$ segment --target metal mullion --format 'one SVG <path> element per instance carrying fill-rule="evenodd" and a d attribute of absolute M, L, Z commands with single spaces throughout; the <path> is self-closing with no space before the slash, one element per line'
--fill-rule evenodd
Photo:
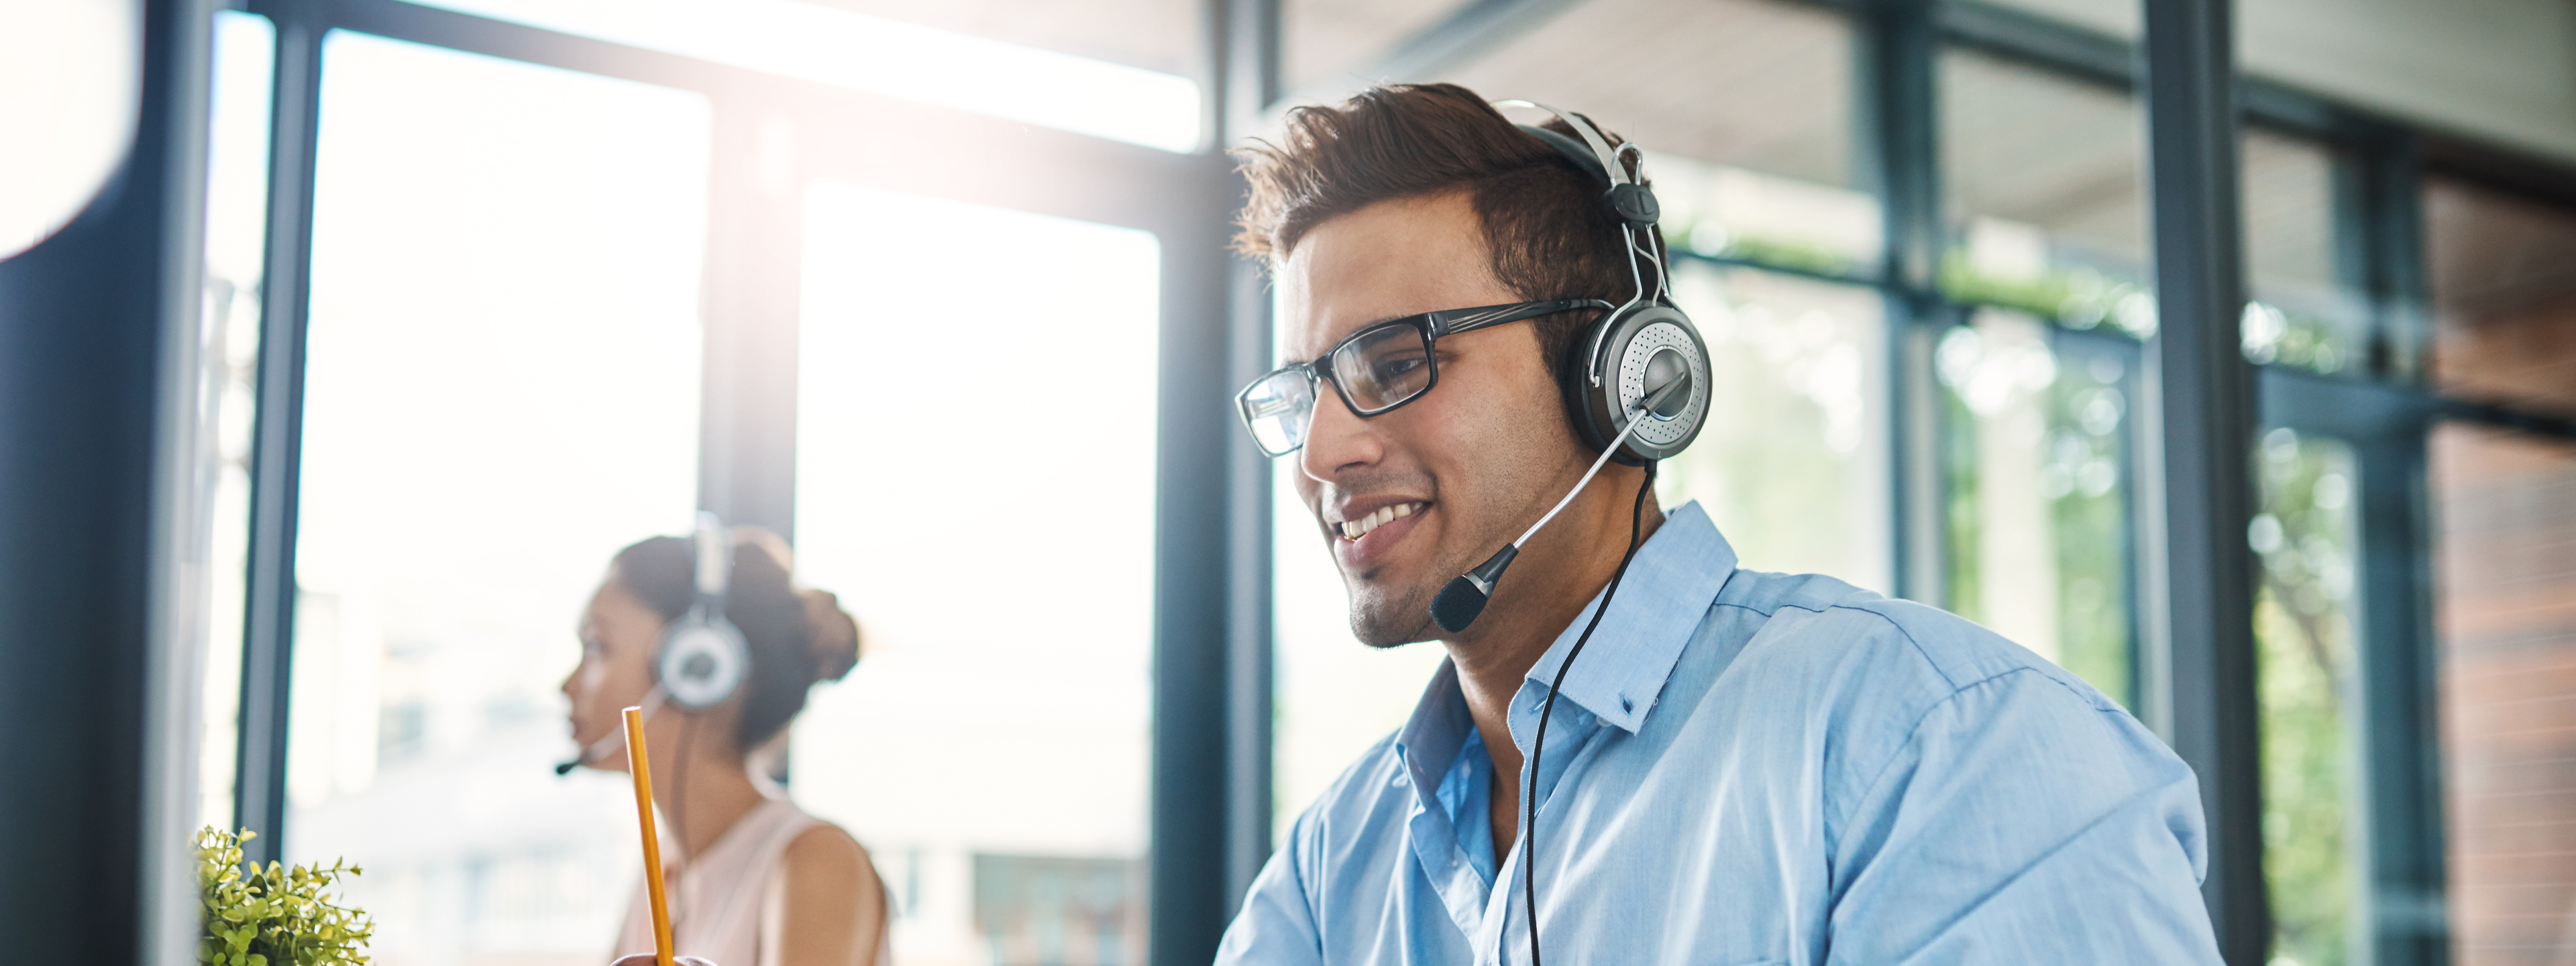
<path fill-rule="evenodd" d="M 2142 467 L 2142 535 L 2146 712 L 2197 775 L 2207 827 L 2209 871 L 2202 885 L 2221 953 L 2232 964 L 2264 963 L 2271 938 L 2263 860 L 2255 650 L 2252 629 L 2255 568 L 2245 535 L 2255 505 L 2250 459 L 2255 427 L 2253 372 L 2241 353 L 2237 325 L 2245 300 L 2231 5 L 2227 0 L 2144 0 L 2143 87 L 2147 121 L 2153 249 L 2160 327 L 2148 346 L 2147 462 Z"/>
<path fill-rule="evenodd" d="M 1235 910 L 1270 854 L 1274 829 L 1274 674 L 1272 462 L 1229 424 L 1225 454 L 1227 504 L 1225 886 L 1223 911 Z M 1209 0 L 1205 7 L 1208 24 L 1208 101 L 1217 107 L 1209 130 L 1213 150 L 1220 152 L 1251 130 L 1281 92 L 1281 0 Z M 1271 299 L 1263 266 L 1239 256 L 1226 259 L 1227 389 L 1245 384 L 1268 370 L 1273 361 Z M 1249 188 L 1237 173 L 1213 181 L 1212 206 L 1220 214 L 1238 207 Z"/>
<path fill-rule="evenodd" d="M 2375 340 L 2386 340 L 2387 367 L 2372 369 L 2371 376 L 2398 385 L 2420 385 L 2426 374 L 2426 354 L 2431 345 L 2429 269 L 2426 263 L 2418 139 L 2410 133 L 2393 133 L 2370 146 L 2365 174 L 2367 194 L 2361 229 L 2366 238 L 2366 292 L 2371 304 Z"/>
<path fill-rule="evenodd" d="M 2347 824 L 2360 831 L 2363 862 L 2356 877 L 2358 934 L 2368 939 L 2367 962 L 2379 966 L 2447 966 L 2450 940 L 2443 903 L 2447 867 L 2438 727 L 2438 643 L 2432 624 L 2434 602 L 2427 472 L 2428 421 L 2393 418 L 2382 434 L 2355 444 L 2360 604 L 2357 617 L 2360 701 L 2354 727 L 2360 739 L 2360 821 Z"/>
<path fill-rule="evenodd" d="M 1239 444 L 1231 415 L 1226 314 L 1230 289 L 1222 219 L 1209 212 L 1195 222 L 1176 217 L 1162 242 L 1156 434 L 1150 820 L 1150 964 L 1168 966 L 1209 961 L 1227 920 L 1228 810 L 1221 800 L 1228 790 L 1229 646 L 1235 507 L 1227 448 Z M 1198 177 L 1168 185 L 1174 204 L 1185 208 L 1221 195 L 1229 170 L 1222 155 L 1203 155 Z"/>
<path fill-rule="evenodd" d="M 1202 151 L 1160 187 L 1148 219 L 1160 228 L 1160 318 L 1158 323 L 1150 750 L 1147 962 L 1159 966 L 1205 963 L 1213 957 L 1228 918 L 1237 812 L 1226 800 L 1236 788 L 1233 677 L 1241 580 L 1231 571 L 1242 555 L 1236 540 L 1241 508 L 1230 447 L 1242 445 L 1232 424 L 1229 381 L 1235 364 L 1228 318 L 1232 287 L 1222 200 L 1230 197 L 1230 165 L 1222 154 Z M 1223 11 L 1201 8 L 1213 20 L 1203 36 L 1212 84 L 1228 77 Z M 1221 105 L 1227 97 L 1219 90 L 1206 92 Z"/>
<path fill-rule="evenodd" d="M 1955 311 L 1943 303 L 1937 291 L 1937 267 L 1946 232 L 1941 210 L 1936 85 L 1938 34 L 1932 0 L 1878 0 L 1860 7 L 1854 25 L 1860 36 L 1855 121 L 1864 186 L 1881 200 L 1883 244 L 1876 272 L 1884 298 L 1887 375 L 1890 547 L 1893 594 L 1936 605 L 1945 603 L 1947 583 L 1939 453 L 1940 427 L 1931 351 Z"/>
<path fill-rule="evenodd" d="M 2359 750 L 2354 829 L 2354 951 L 2375 966 L 2442 966 L 2449 961 L 2448 933 L 2442 903 L 2446 872 L 2437 717 L 2438 642 L 2432 626 L 2431 536 L 2426 451 L 2435 399 L 2412 387 L 2420 380 L 2429 337 L 2416 138 L 2392 129 L 2338 150 L 2336 223 L 2339 274 L 2365 297 L 2370 323 L 2367 375 L 2378 385 L 2340 385 L 2267 370 L 2266 381 L 2288 389 L 2304 385 L 2341 398 L 2301 407 L 2283 406 L 2278 421 L 2299 429 L 2338 419 L 2356 460 L 2357 712 L 2346 725 Z M 2295 398 L 2295 392 L 2265 392 L 2267 407 L 2275 396 Z"/>
<path fill-rule="evenodd" d="M 298 589 L 295 572 L 308 320 L 315 160 L 317 156 L 322 39 L 328 28 L 310 3 L 286 0 L 257 7 L 276 27 L 257 396 L 250 464 L 250 500 L 242 680 L 235 794 L 235 820 L 260 835 L 245 845 L 245 859 L 259 863 L 283 857 L 291 660 Z"/>

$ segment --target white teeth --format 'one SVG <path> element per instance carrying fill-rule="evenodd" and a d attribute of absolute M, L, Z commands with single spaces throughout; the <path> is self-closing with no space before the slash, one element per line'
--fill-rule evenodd
<path fill-rule="evenodd" d="M 1409 516 L 1418 511 L 1424 504 L 1406 503 L 1381 508 L 1358 519 L 1343 522 L 1337 525 L 1344 539 L 1356 541 L 1378 527 L 1394 520 Z"/>

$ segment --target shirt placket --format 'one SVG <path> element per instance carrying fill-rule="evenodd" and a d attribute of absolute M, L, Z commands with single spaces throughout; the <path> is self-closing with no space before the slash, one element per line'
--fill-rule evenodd
<path fill-rule="evenodd" d="M 1521 961 L 1513 958 L 1508 950 L 1521 949 L 1526 959 L 1527 923 L 1522 911 L 1525 880 L 1523 843 L 1529 833 L 1527 805 L 1514 818 L 1516 833 L 1508 856 L 1498 856 L 1496 887 L 1486 899 L 1477 928 L 1469 934 L 1478 937 L 1479 966 L 1498 966 Z M 1524 786 L 1535 799 L 1541 828 L 1552 836 L 1564 835 L 1562 827 L 1550 827 L 1546 820 L 1563 809 L 1554 808 L 1554 796 L 1563 776 L 1592 754 L 1602 725 L 1598 717 L 1562 694 L 1549 718 L 1546 753 L 1539 756 L 1539 769 Z M 1514 741 L 1527 761 L 1546 696 L 1546 687 L 1536 681 L 1525 681 L 1509 712 L 1509 724 Z M 1568 846 L 1552 837 L 1540 840 L 1538 848 L 1552 852 Z"/>
<path fill-rule="evenodd" d="M 1413 802 L 1406 829 L 1418 864 L 1462 934 L 1474 936 L 1490 890 L 1458 845 L 1456 828 L 1435 798 L 1444 772 L 1432 772 L 1426 763 L 1406 761 L 1406 778 L 1396 779 L 1413 787 Z"/>

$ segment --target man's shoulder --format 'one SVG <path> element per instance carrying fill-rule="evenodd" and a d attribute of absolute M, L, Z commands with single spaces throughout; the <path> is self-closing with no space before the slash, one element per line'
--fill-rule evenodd
<path fill-rule="evenodd" d="M 1956 614 L 1917 602 L 1889 598 L 1826 575 L 1767 573 L 1741 569 L 1731 576 L 1712 605 L 1711 625 L 1730 622 L 1729 610 L 1739 612 L 1745 638 L 1738 661 L 1759 664 L 1771 674 L 1806 676 L 1882 709 L 1929 706 L 1968 688 L 2001 679 L 2060 687 L 2073 699 L 2101 710 L 2115 710 L 2117 705 L 2085 682 L 2020 644 Z"/>

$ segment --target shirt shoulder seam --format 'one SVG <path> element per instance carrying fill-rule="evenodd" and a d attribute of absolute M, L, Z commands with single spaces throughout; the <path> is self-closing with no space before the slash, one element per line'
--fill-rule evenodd
<path fill-rule="evenodd" d="M 1768 618 L 1775 616 L 1777 609 L 1794 608 L 1821 615 L 1837 610 L 1846 610 L 1873 616 L 1884 622 L 1904 638 L 1907 644 L 1944 683 L 1952 687 L 1954 693 L 1977 682 L 1962 684 L 1950 675 L 1903 623 L 1874 609 L 1846 603 L 1832 603 L 1819 606 L 1810 606 L 1785 600 L 1779 602 L 1770 610 L 1765 610 L 1748 603 L 1721 600 L 1713 602 L 1713 606 L 1733 607 L 1750 611 Z"/>
<path fill-rule="evenodd" d="M 2035 674 L 2064 689 L 2091 711 L 2103 711 L 2080 692 L 2033 666 L 2024 665 L 2003 670 L 1954 688 L 1950 694 L 1926 707 L 1907 728 L 1904 739 L 1897 744 L 1875 770 L 1871 779 L 1852 800 L 1842 805 L 1838 814 L 1828 816 L 1828 827 L 1839 827 L 1849 820 L 1851 809 L 1866 800 L 1884 784 L 1905 750 L 1915 744 L 1925 723 L 1934 715 L 1970 691 L 2022 674 Z"/>

